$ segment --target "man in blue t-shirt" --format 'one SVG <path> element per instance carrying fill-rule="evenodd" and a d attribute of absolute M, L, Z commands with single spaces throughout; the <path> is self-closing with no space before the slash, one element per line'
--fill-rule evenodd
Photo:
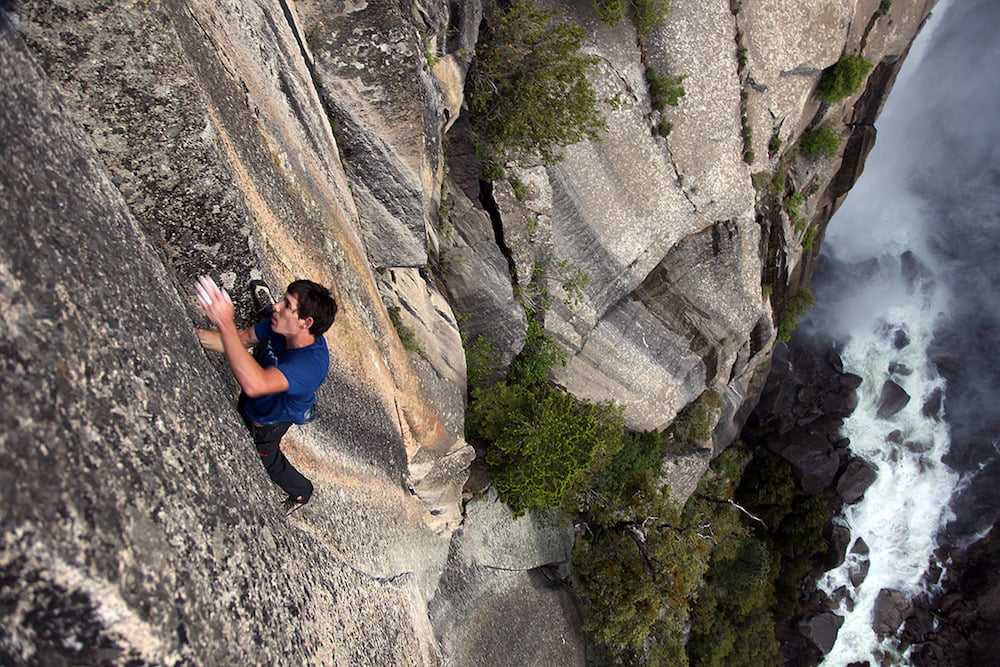
<path fill-rule="evenodd" d="M 231 369 L 242 390 L 241 405 L 244 418 L 270 478 L 289 495 L 283 504 L 287 514 L 307 504 L 313 492 L 313 484 L 291 465 L 279 448 L 280 440 L 291 425 L 306 423 L 315 402 L 315 393 L 325 379 L 329 365 L 329 354 L 323 334 L 332 324 L 338 307 L 327 289 L 311 281 L 297 280 L 289 285 L 282 300 L 274 305 L 270 319 L 239 331 L 234 322 L 234 307 L 227 293 L 219 288 L 210 277 L 202 276 L 195 289 L 207 315 L 218 331 L 195 329 L 202 344 L 207 349 L 225 354 Z M 247 348 L 258 346 L 252 357 Z"/>

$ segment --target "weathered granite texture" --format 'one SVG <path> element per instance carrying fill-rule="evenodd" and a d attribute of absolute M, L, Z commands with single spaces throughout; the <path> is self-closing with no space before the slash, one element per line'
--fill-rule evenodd
<path fill-rule="evenodd" d="M 2 166 L 0 172 L 0 269 L 3 299 L 0 361 L 6 395 L 0 410 L 0 453 L 3 475 L 0 660 L 5 664 L 363 664 L 376 655 L 393 664 L 435 664 L 439 656 L 422 602 L 426 573 L 412 568 L 415 553 L 444 556 L 446 544 L 419 520 L 425 508 L 399 485 L 406 459 L 387 457 L 388 470 L 337 478 L 316 445 L 335 431 L 322 424 L 291 435 L 289 453 L 317 481 L 317 499 L 292 522 L 285 520 L 232 403 L 235 396 L 200 348 L 186 306 L 153 245 L 149 243 L 86 135 L 72 122 L 73 110 L 45 76 L 4 17 L 0 16 Z M 367 543 L 357 539 L 366 532 L 336 524 L 346 517 L 369 527 Z M 367 446 L 385 448 L 375 432 L 367 432 Z M 351 513 L 335 510 L 350 497 Z"/>
<path fill-rule="evenodd" d="M 569 542 L 545 539 L 541 550 L 523 548 L 551 532 L 471 505 L 465 530 L 461 491 L 473 453 L 462 437 L 466 368 L 459 336 L 492 344 L 498 376 L 523 345 L 526 318 L 514 290 L 543 268 L 552 296 L 545 325 L 572 357 L 554 378 L 579 396 L 624 404 L 633 427 L 661 427 L 707 387 L 723 396 L 716 443 L 731 441 L 755 395 L 774 335 L 770 306 L 760 291 L 762 265 L 773 247 L 789 280 L 805 259 L 785 218 L 781 237 L 755 219 L 752 172 L 774 167 L 765 145 L 773 128 L 789 140 L 820 115 L 847 117 L 853 99 L 827 110 L 809 96 L 821 68 L 854 45 L 877 0 L 779 1 L 737 12 L 729 2 L 676 2 L 665 27 L 639 46 L 633 27 L 601 24 L 588 1 L 563 7 L 590 31 L 586 48 L 601 58 L 594 87 L 623 104 L 608 108 L 605 139 L 569 147 L 561 164 L 511 168 L 531 194 L 520 202 L 507 182 L 483 188 L 462 111 L 462 85 L 485 9 L 478 1 L 399 4 L 270 0 L 30 1 L 0 19 L 0 150 L 0 266 L 6 403 L 0 409 L 0 486 L 3 490 L 0 658 L 6 663 L 297 664 L 469 664 L 489 654 L 514 664 L 582 664 L 586 658 L 575 603 L 561 582 Z M 275 516 L 275 500 L 232 405 L 237 390 L 223 362 L 202 352 L 190 328 L 205 323 L 188 286 L 206 272 L 232 291 L 243 325 L 249 311 L 245 282 L 261 276 L 277 287 L 302 276 L 333 286 L 342 310 L 328 337 L 334 355 L 317 422 L 289 432 L 288 453 L 317 483 L 316 499 L 290 522 Z M 877 61 L 900 53 L 928 7 L 924 0 L 899 0 L 868 36 L 865 53 Z M 675 125 L 670 139 L 654 136 L 645 66 L 687 76 L 682 104 L 662 114 Z M 890 63 L 856 112 L 872 119 L 894 73 Z M 838 169 L 836 161 L 791 173 L 793 184 L 828 183 Z M 708 460 L 707 452 L 674 467 L 688 487 Z M 755 161 L 747 166 L 741 138 L 744 111 L 754 128 Z M 856 150 L 833 194 L 857 172 L 865 150 Z M 590 278 L 578 300 L 566 283 L 576 270 Z"/>
<path fill-rule="evenodd" d="M 589 29 L 585 49 L 599 58 L 591 79 L 599 95 L 619 101 L 603 110 L 608 126 L 600 140 L 566 147 L 560 162 L 540 171 L 511 170 L 528 194 L 521 203 L 502 193 L 507 184 L 497 183 L 493 192 L 510 261 L 519 282 L 530 271 L 544 271 L 551 296 L 545 327 L 570 354 L 569 365 L 554 369 L 553 379 L 576 395 L 593 400 L 611 400 L 623 405 L 632 428 L 661 428 L 706 387 L 718 391 L 724 400 L 723 421 L 717 431 L 721 447 L 732 441 L 762 382 L 760 371 L 775 337 L 771 308 L 760 287 L 778 266 L 777 279 L 793 285 L 812 256 L 801 247 L 801 229 L 784 213 L 778 235 L 754 210 L 758 198 L 750 173 L 777 169 L 784 151 L 768 150 L 773 136 L 786 142 L 786 151 L 806 128 L 824 118 L 867 123 L 891 87 L 892 74 L 875 76 L 869 102 L 862 92 L 835 105 L 821 105 L 813 91 L 823 69 L 864 42 L 864 55 L 893 72 L 933 2 L 896 2 L 890 13 L 869 24 L 878 2 L 778 1 L 746 5 L 719 0 L 707 3 L 675 2 L 663 28 L 641 41 L 627 22 L 606 26 L 589 3 L 549 3 Z M 651 108 L 645 70 L 685 76 L 680 106 L 659 112 Z M 838 172 L 840 160 L 793 162 L 788 179 L 794 189 L 824 188 Z M 821 195 L 802 205 L 804 218 L 831 213 L 838 195 Z M 565 289 L 567 267 L 588 277 L 581 298 Z M 652 129 L 661 117 L 674 124 L 667 139 L 655 135 Z M 851 171 L 856 179 L 866 152 L 851 149 Z M 786 289 L 780 284 L 774 293 L 783 300 Z"/>
<path fill-rule="evenodd" d="M 431 489 L 428 460 L 442 460 L 443 469 L 455 470 L 444 458 L 464 447 L 460 418 L 447 417 L 464 394 L 463 373 L 443 367 L 434 393 L 422 393 L 420 380 L 383 307 L 359 233 L 356 203 L 338 156 L 336 141 L 310 72 L 305 41 L 289 7 L 281 2 L 235 3 L 223 1 L 92 5 L 88 3 L 24 4 L 20 12 L 20 28 L 50 76 L 66 91 L 130 208 L 152 240 L 181 292 L 201 273 L 215 274 L 243 306 L 247 300 L 244 284 L 261 274 L 278 286 L 303 275 L 333 287 L 342 311 L 329 335 L 338 360 L 330 384 L 342 382 L 372 395 L 398 435 L 388 442 L 403 443 L 406 459 L 421 455 L 420 472 L 410 471 L 410 484 L 429 502 L 434 528 L 446 532 L 462 521 L 459 494 L 464 477 L 439 474 Z M 324 417 L 332 427 L 340 416 L 329 410 Z M 367 458 L 385 456 L 380 452 L 353 452 Z M 455 344 L 444 335 L 440 344 Z"/>
<path fill-rule="evenodd" d="M 469 502 L 466 526 L 452 539 L 452 551 L 437 597 L 430 603 L 430 613 L 446 665 L 538 665 L 586 665 L 586 640 L 580 628 L 581 612 L 578 601 L 567 580 L 567 569 L 573 543 L 572 527 L 565 524 L 552 525 L 528 515 L 514 521 L 510 511 L 491 490 L 486 497 Z"/>

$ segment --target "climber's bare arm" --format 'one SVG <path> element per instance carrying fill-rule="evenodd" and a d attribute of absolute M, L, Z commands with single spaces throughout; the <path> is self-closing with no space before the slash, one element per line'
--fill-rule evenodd
<path fill-rule="evenodd" d="M 216 330 L 211 330 L 196 328 L 195 330 L 203 347 L 211 351 L 221 353 L 225 351 L 223 346 L 220 332 Z M 255 335 L 254 326 L 238 331 L 241 344 L 246 348 L 251 347 L 259 342 Z"/>

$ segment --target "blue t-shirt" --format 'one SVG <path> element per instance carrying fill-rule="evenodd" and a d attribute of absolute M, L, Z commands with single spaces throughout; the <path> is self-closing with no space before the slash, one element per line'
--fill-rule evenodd
<path fill-rule="evenodd" d="M 272 332 L 270 320 L 255 324 L 254 333 L 259 342 L 254 356 L 264 369 L 275 365 L 287 379 L 289 386 L 287 391 L 254 398 L 247 397 L 243 410 L 250 420 L 262 425 L 286 422 L 301 424 L 306 422 L 306 413 L 315 403 L 315 393 L 326 378 L 329 366 L 329 354 L 325 339 L 321 335 L 311 344 L 303 348 L 287 349 L 284 336 Z"/>

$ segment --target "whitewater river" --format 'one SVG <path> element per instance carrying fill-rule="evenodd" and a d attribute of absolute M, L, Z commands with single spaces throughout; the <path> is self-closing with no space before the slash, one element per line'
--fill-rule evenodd
<path fill-rule="evenodd" d="M 952 499 L 977 476 L 975 471 L 953 469 L 946 464 L 957 424 L 944 406 L 950 389 L 933 360 L 941 351 L 942 330 L 961 330 L 960 318 L 978 322 L 958 338 L 974 339 L 973 348 L 949 350 L 970 364 L 995 367 L 996 349 L 1000 349 L 994 290 L 1000 291 L 1000 269 L 995 267 L 1000 240 L 1000 122 L 997 117 L 1000 106 L 1000 9 L 995 0 L 953 0 L 940 3 L 908 58 L 878 124 L 878 139 L 863 176 L 829 226 L 820 269 L 813 286 L 819 305 L 802 324 L 831 334 L 844 344 L 844 369 L 862 377 L 860 404 L 843 428 L 853 452 L 877 466 L 877 479 L 860 503 L 846 507 L 840 520 L 850 528 L 854 541 L 846 562 L 820 580 L 820 587 L 842 602 L 838 613 L 846 617 L 835 646 L 822 664 L 835 667 L 866 660 L 873 664 L 910 664 L 891 638 L 880 641 L 872 627 L 872 610 L 881 589 L 898 590 L 912 597 L 925 588 L 925 573 L 934 562 L 939 535 L 954 518 Z M 882 386 L 891 379 L 912 398 L 901 412 L 883 419 L 876 414 Z M 992 412 L 986 422 L 997 422 L 1000 387 L 987 388 L 981 411 Z M 979 469 L 993 462 L 979 461 Z"/>

